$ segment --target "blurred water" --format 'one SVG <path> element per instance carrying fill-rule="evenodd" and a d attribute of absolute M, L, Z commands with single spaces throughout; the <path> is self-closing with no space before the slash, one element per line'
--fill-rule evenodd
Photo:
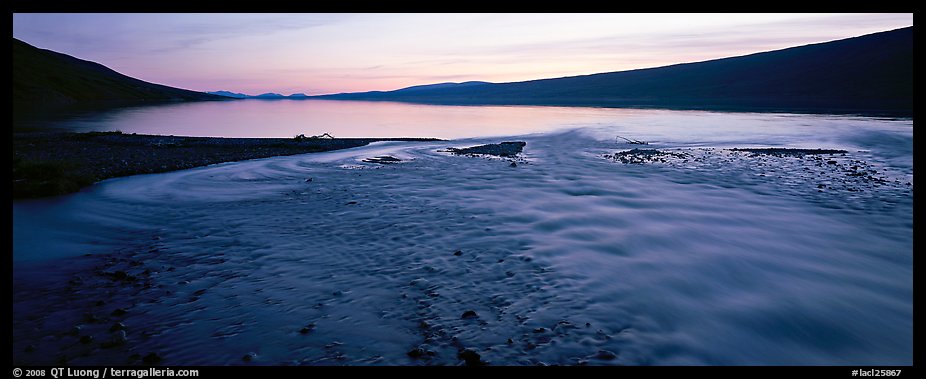
<path fill-rule="evenodd" d="M 531 107 L 445 107 L 375 103 L 404 115 L 410 129 L 356 128 L 356 136 L 368 132 L 468 138 L 436 143 L 379 143 L 356 149 L 224 164 L 177 172 L 108 180 L 77 194 L 54 199 L 14 202 L 14 361 L 41 362 L 21 352 L 22 347 L 71 325 L 48 322 L 26 332 L 15 326 L 84 309 L 43 307 L 27 284 L 38 268 L 63 271 L 104 255 L 114 271 L 123 260 L 141 262 L 124 270 L 150 270 L 151 288 L 115 286 L 105 279 L 106 290 L 94 289 L 91 273 L 83 275 L 82 302 L 101 298 L 128 309 L 129 345 L 121 350 L 78 350 L 48 342 L 38 348 L 66 349 L 76 363 L 125 363 L 130 353 L 160 352 L 168 364 L 459 364 L 458 349 L 475 348 L 489 364 L 770 365 L 912 365 L 912 185 L 912 121 L 841 116 Z M 716 165 L 706 160 L 675 165 L 623 165 L 601 155 L 631 148 L 616 135 L 649 141 L 651 149 L 753 147 L 845 148 L 839 162 L 863 161 L 893 181 L 845 190 L 834 185 L 818 191 L 822 175 L 809 159 L 744 157 Z M 526 140 L 524 159 L 514 168 L 505 160 L 450 156 L 441 149 L 506 140 Z M 363 103 L 336 103 L 354 121 L 386 114 Z M 405 162 L 387 166 L 361 162 L 363 158 L 388 154 Z M 130 114 L 117 123 L 122 131 L 153 132 L 126 128 L 141 116 Z M 415 359 L 405 353 L 418 346 L 435 355 Z M 305 102 L 253 102 L 288 108 Z M 478 319 L 460 319 L 466 309 L 478 312 Z M 322 131 L 349 136 L 328 123 Z M 240 358 L 251 351 L 258 355 L 251 363 Z M 190 129 L 172 134 L 215 134 Z M 314 326 L 309 334 L 298 333 L 309 322 Z M 244 133 L 232 126 L 221 135 Z M 833 170 L 827 178 L 843 178 Z"/>

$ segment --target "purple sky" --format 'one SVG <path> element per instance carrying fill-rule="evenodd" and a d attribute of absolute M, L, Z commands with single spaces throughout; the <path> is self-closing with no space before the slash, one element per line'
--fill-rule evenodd
<path fill-rule="evenodd" d="M 863 35 L 914 25 L 911 13 L 849 14 L 385 14 L 48 14 L 13 14 L 14 37 L 33 45 L 104 64 L 124 74 L 152 82 L 201 91 L 227 90 L 255 94 L 267 92 L 316 94 L 395 89 L 413 85 L 474 80 L 506 82 L 626 70 L 727 57 Z"/>

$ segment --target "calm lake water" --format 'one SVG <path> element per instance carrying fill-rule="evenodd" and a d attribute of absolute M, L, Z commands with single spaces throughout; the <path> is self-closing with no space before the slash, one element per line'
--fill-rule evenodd
<path fill-rule="evenodd" d="M 72 118 L 57 125 L 74 129 L 199 136 L 274 137 L 328 133 L 338 137 L 438 137 L 452 140 L 426 143 L 388 142 L 347 150 L 229 163 L 176 172 L 107 180 L 76 194 L 49 199 L 14 202 L 14 362 L 50 364 L 64 354 L 75 364 L 128 364 L 133 354 L 160 353 L 164 364 L 456 365 L 460 348 L 472 348 L 492 365 L 579 364 L 606 365 L 906 365 L 912 363 L 913 120 L 846 116 L 550 107 L 469 107 L 370 102 L 248 100 L 136 108 Z M 506 160 L 451 156 L 444 149 L 506 140 L 528 142 L 515 168 Z M 604 155 L 635 148 L 616 136 L 648 141 L 647 147 L 689 154 L 660 163 L 623 164 Z M 846 153 L 821 157 L 757 156 L 725 150 L 734 147 L 842 148 Z M 111 337 L 110 324 L 125 323 L 127 344 L 105 350 L 67 333 L 77 324 L 98 342 Z M 393 165 L 366 164 L 362 159 L 387 154 L 404 161 Z M 115 270 L 139 277 L 136 283 L 113 278 Z M 101 323 L 87 322 L 88 313 L 105 318 Z M 409 356 L 415 347 L 434 355 Z M 471 309 L 478 317 L 460 317 Z"/>

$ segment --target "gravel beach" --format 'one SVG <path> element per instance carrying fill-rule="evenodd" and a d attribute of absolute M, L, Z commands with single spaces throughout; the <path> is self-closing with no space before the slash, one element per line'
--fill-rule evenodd
<path fill-rule="evenodd" d="M 422 138 L 308 138 L 303 139 L 285 138 L 227 138 L 148 135 L 113 132 L 70 133 L 66 132 L 32 132 L 28 133 L 14 133 L 14 147 L 13 176 L 14 198 L 25 198 L 58 195 L 76 191 L 85 186 L 104 179 L 141 174 L 155 173 L 179 170 L 219 163 L 269 157 L 328 151 L 362 146 L 379 141 L 434 141 L 438 139 Z"/>

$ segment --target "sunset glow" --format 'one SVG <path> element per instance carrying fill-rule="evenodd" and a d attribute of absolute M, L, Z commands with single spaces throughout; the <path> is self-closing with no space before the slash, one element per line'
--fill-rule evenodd
<path fill-rule="evenodd" d="M 41 48 L 53 50 L 104 64 L 126 75 L 161 84 L 201 91 L 225 90 L 254 94 L 267 92 L 319 94 L 394 89 L 421 84 L 475 80 L 506 82 L 635 69 L 734 56 L 850 37 L 913 25 L 912 14 L 13 14 L 14 37 Z"/>

